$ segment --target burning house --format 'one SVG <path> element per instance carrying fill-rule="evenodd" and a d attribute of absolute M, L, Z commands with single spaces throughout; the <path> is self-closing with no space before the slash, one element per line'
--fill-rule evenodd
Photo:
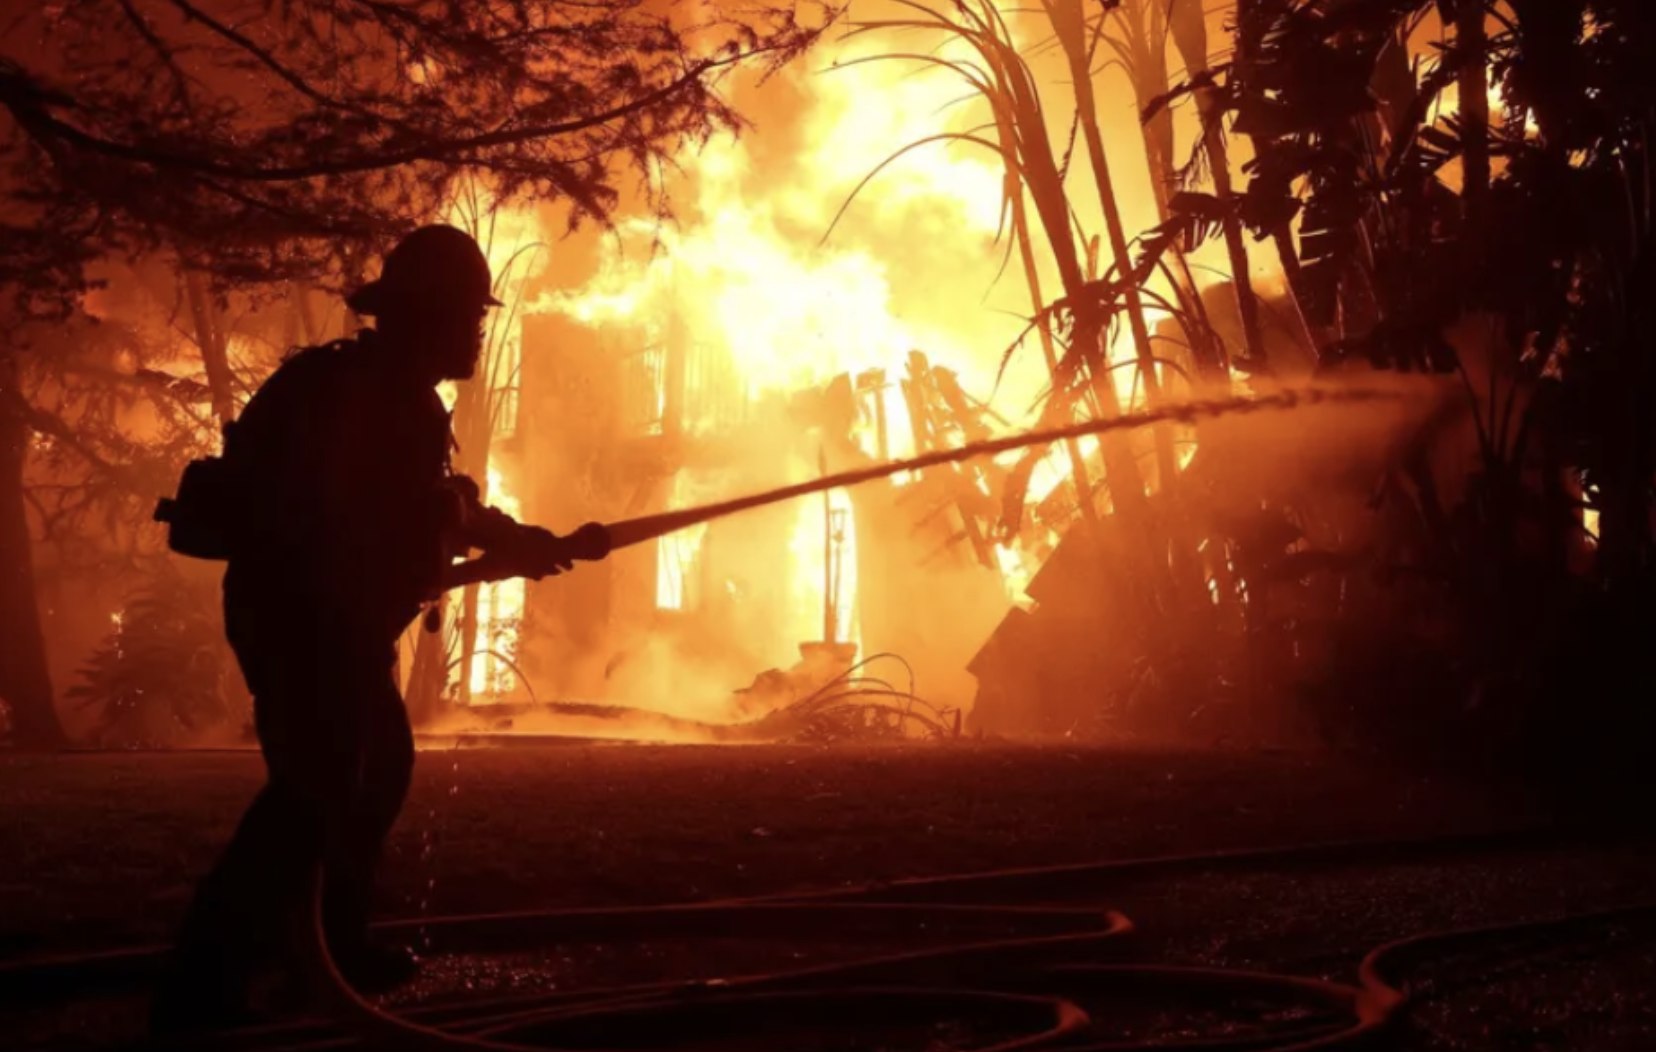
<path fill-rule="evenodd" d="M 955 88 L 945 79 L 915 79 L 893 66 L 858 66 L 836 76 L 788 78 L 769 107 L 772 127 L 795 126 L 796 135 L 706 144 L 675 189 L 676 222 L 623 217 L 578 266 L 547 262 L 566 249 L 530 205 L 470 215 L 507 286 L 483 375 L 454 403 L 462 471 L 488 479 L 488 500 L 556 531 L 706 503 L 872 463 L 948 448 L 1032 424 L 1050 369 L 1033 350 L 1002 360 L 1028 334 L 1026 290 L 997 288 L 1004 177 L 999 159 L 943 150 L 916 153 L 860 193 L 858 206 L 838 217 L 834 210 L 887 155 L 927 136 Z M 943 468 L 709 523 L 543 583 L 484 586 L 450 598 L 442 639 L 412 639 L 405 662 L 415 710 L 430 718 L 483 704 L 544 702 L 640 706 L 717 722 L 749 718 L 878 654 L 899 654 L 917 676 L 919 693 L 948 707 L 969 708 L 977 686 L 966 665 L 1012 606 L 1078 506 L 1072 461 L 1098 457 L 1096 441 L 1020 464 L 1015 456 Z M 1030 499 L 1010 532 L 1003 520 L 1011 491 Z M 1125 369 L 1114 380 L 1131 403 L 1133 379 Z M 926 278 L 942 268 L 955 277 L 947 289 Z"/>
<path fill-rule="evenodd" d="M 449 704 L 471 705 L 540 699 L 637 705 L 711 719 L 753 717 L 805 695 L 877 653 L 911 654 L 937 648 L 913 608 L 928 608 L 940 580 L 972 594 L 956 613 L 981 612 L 976 626 L 951 621 L 930 636 L 967 640 L 1007 605 L 1001 547 L 992 540 L 1005 467 L 989 465 L 940 471 L 754 512 L 675 533 L 541 585 L 487 585 L 461 600 L 457 630 L 477 639 L 459 658 L 472 674 L 453 678 Z M 589 326 L 563 312 L 547 312 L 523 319 L 509 420 L 497 412 L 489 462 L 490 489 L 515 514 L 565 530 L 582 521 L 612 521 L 678 508 L 892 457 L 894 449 L 925 451 L 989 434 L 988 410 L 962 391 L 956 374 L 911 351 L 896 378 L 877 369 L 841 374 L 792 390 L 752 391 L 725 347 L 694 340 L 680 324 Z"/>
<path fill-rule="evenodd" d="M 946 77 L 912 78 L 899 65 L 850 63 L 828 75 L 786 79 L 754 112 L 789 134 L 700 145 L 673 189 L 678 217 L 624 216 L 579 266 L 548 267 L 544 255 L 565 251 L 530 205 L 472 216 L 512 235 L 488 250 L 508 287 L 485 374 L 454 402 L 462 471 L 487 479 L 491 503 L 555 530 L 691 507 L 876 462 L 951 448 L 1042 422 L 1064 347 L 1048 319 L 1030 324 L 1031 302 L 1045 311 L 1055 273 L 1032 249 L 1031 215 L 1014 216 L 1025 281 L 998 281 L 1009 260 L 1006 158 L 951 150 L 906 151 L 932 134 L 958 87 Z M 1144 489 L 1189 461 L 1194 446 L 1159 429 L 1105 446 L 1094 439 L 928 471 L 700 525 L 546 583 L 487 585 L 450 598 L 445 633 L 406 647 L 414 709 L 429 718 L 504 702 L 642 706 L 712 723 L 753 718 L 881 654 L 897 654 L 918 673 L 920 694 L 961 710 L 971 708 L 998 625 L 1035 604 L 1026 589 L 1073 523 L 1110 510 L 1104 463 L 1145 462 Z M 1094 336 L 1105 353 L 1086 392 L 1070 394 L 1066 414 L 1108 416 L 1137 407 L 1190 371 L 1146 365 L 1145 343 L 1120 325 Z M 1136 230 L 1150 225 L 1154 194 L 1128 177 L 1118 196 Z M 878 44 L 834 44 L 835 60 L 860 58 Z M 1084 277 L 1100 277 L 1099 242 L 1091 241 Z M 1135 316 L 1165 323 L 1169 312 L 1146 305 Z"/>

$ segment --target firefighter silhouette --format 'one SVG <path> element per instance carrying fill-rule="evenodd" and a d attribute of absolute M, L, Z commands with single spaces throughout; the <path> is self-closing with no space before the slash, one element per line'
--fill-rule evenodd
<path fill-rule="evenodd" d="M 411 233 L 384 258 L 381 276 L 347 298 L 350 308 L 376 323 L 351 338 L 299 351 L 281 365 L 227 430 L 223 463 L 236 481 L 224 590 L 226 632 L 254 699 L 254 721 L 269 777 L 189 908 L 171 967 L 151 1010 L 157 1034 L 221 1028 L 251 1019 L 250 992 L 257 978 L 286 963 L 287 931 L 310 905 L 311 873 L 324 866 L 323 922 L 329 948 L 347 981 L 365 993 L 394 987 L 417 972 L 418 960 L 407 948 L 371 941 L 368 920 L 376 863 L 409 788 L 416 749 L 395 676 L 397 638 L 441 591 L 456 556 L 474 548 L 509 561 L 514 544 L 542 544 L 538 576 L 569 567 L 560 555 L 547 564 L 544 542 L 557 538 L 478 504 L 476 487 L 450 474 L 451 420 L 436 388 L 445 381 L 470 379 L 478 365 L 488 309 L 497 306 L 487 259 L 473 238 L 452 226 L 426 226 Z"/>

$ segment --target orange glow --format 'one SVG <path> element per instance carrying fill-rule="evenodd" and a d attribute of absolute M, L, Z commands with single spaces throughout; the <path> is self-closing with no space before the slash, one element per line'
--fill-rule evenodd
<path fill-rule="evenodd" d="M 1034 426 L 1051 376 L 1028 324 L 1029 292 L 1014 256 L 1007 278 L 1003 159 L 978 145 L 935 143 L 904 149 L 948 130 L 983 136 L 986 107 L 958 105 L 967 88 L 955 75 L 916 75 L 911 63 L 854 61 L 904 47 L 872 35 L 826 44 L 793 85 L 807 101 L 789 116 L 796 145 L 783 163 L 756 145 L 767 125 L 750 137 L 713 140 L 685 157 L 686 177 L 674 189 L 675 222 L 622 214 L 585 285 L 545 292 L 527 308 L 634 341 L 615 352 L 639 356 L 654 393 L 654 421 L 637 421 L 627 439 L 663 438 L 672 456 L 680 443 L 724 437 L 744 439 L 740 464 L 714 472 L 680 466 L 655 510 L 681 508 L 816 476 L 819 450 L 874 459 L 906 459 L 927 447 L 964 441 L 958 432 L 937 433 L 949 412 L 932 404 L 925 421 L 909 387 L 911 353 L 956 375 L 961 392 L 994 408 L 997 433 Z M 803 500 L 776 521 L 786 540 L 770 552 L 711 550 L 706 527 L 659 539 L 654 552 L 653 608 L 690 614 L 708 603 L 771 603 L 741 643 L 778 668 L 794 663 L 800 642 L 863 642 L 858 566 L 884 545 L 910 545 L 917 565 L 940 545 L 954 545 L 953 564 L 997 575 L 1006 603 L 1025 603 L 1024 589 L 1057 535 L 1032 528 L 1013 546 L 994 546 L 991 571 L 977 568 L 952 505 L 926 540 L 897 534 L 859 537 L 853 494 Z M 777 407 L 801 392 L 822 392 L 842 376 L 853 385 L 854 419 L 825 421 Z M 1124 408 L 1144 408 L 1147 397 L 1125 325 L 1112 335 L 1110 376 Z M 1067 449 L 1053 449 L 1037 466 L 1028 491 L 1032 507 L 1074 478 Z M 912 518 L 950 500 L 946 489 L 898 476 Z M 1123 191 L 1131 229 L 1153 226 L 1153 196 L 1132 186 Z M 915 50 L 972 61 L 969 45 L 939 38 Z M 1093 193 L 1075 192 L 1078 223 L 1102 230 Z M 1044 244 L 1035 250 L 1049 299 L 1061 289 Z M 1053 115 L 1070 112 L 1062 75 L 1051 86 Z M 778 565 L 743 565 L 746 581 L 728 580 L 732 558 Z M 962 475 L 993 501 L 988 480 L 970 472 Z M 1100 444 L 1083 440 L 1081 454 L 1096 464 Z M 879 168 L 842 214 L 840 206 Z M 1150 309 L 1152 328 L 1170 316 Z M 1120 128 L 1136 128 L 1128 112 Z"/>
<path fill-rule="evenodd" d="M 832 491 L 826 495 L 827 515 L 822 497 L 799 500 L 788 547 L 792 568 L 790 574 L 793 596 L 786 630 L 797 640 L 821 640 L 825 634 L 825 606 L 832 594 L 835 611 L 832 642 L 860 644 L 860 625 L 856 609 L 857 594 L 855 521 L 850 495 L 844 491 Z"/>
<path fill-rule="evenodd" d="M 501 446 L 517 431 L 519 402 L 517 388 L 522 355 L 521 307 L 527 285 L 544 269 L 540 224 L 531 206 L 499 206 L 490 194 L 470 186 L 442 219 L 473 232 L 487 255 L 496 284 L 495 295 L 506 305 L 491 312 L 478 374 L 469 383 L 483 385 L 482 404 L 489 417 L 490 442 L 483 494 L 486 503 L 522 521 L 523 514 L 516 488 L 501 457 Z M 479 586 L 474 656 L 468 674 L 467 688 L 474 697 L 504 697 L 521 688 L 513 667 L 519 654 L 527 592 L 522 579 Z M 459 397 L 456 384 L 445 384 L 440 393 L 452 411 Z"/>
<path fill-rule="evenodd" d="M 985 394 L 994 382 L 995 352 L 975 345 L 968 331 L 930 331 L 906 321 L 893 296 L 892 263 L 863 245 L 813 245 L 846 194 L 887 155 L 935 132 L 938 110 L 958 94 L 958 87 L 942 79 L 905 77 L 897 67 L 865 66 L 833 71 L 810 79 L 815 99 L 804 135 L 813 185 L 781 184 L 757 197 L 748 183 L 754 161 L 744 141 L 712 143 L 696 157 L 695 224 L 662 228 L 643 220 L 622 223 L 623 236 L 637 243 L 659 237 L 663 250 L 654 256 L 608 253 L 596 277 L 580 290 L 548 296 L 536 309 L 554 310 L 593 327 L 672 318 L 688 332 L 696 353 L 717 361 L 722 373 L 739 378 L 730 395 L 750 406 L 768 396 L 821 387 L 838 375 L 884 370 L 885 388 L 862 393 L 850 438 L 867 458 L 914 456 L 915 433 L 903 387 L 909 352 L 918 349 L 960 373 L 967 389 Z M 798 642 L 818 640 L 825 634 L 825 590 L 837 591 L 835 640 L 860 642 L 856 574 L 858 551 L 851 496 L 835 492 L 825 513 L 820 498 L 799 502 L 786 545 L 786 607 L 770 651 L 781 662 Z M 996 158 L 932 148 L 911 153 L 875 182 L 858 205 L 878 214 L 912 205 L 949 215 L 951 241 L 980 256 L 988 249 L 999 220 L 1003 179 Z M 699 534 L 663 538 L 658 546 L 656 602 L 659 609 L 680 610 L 693 605 Z M 713 433 L 732 415 L 715 398 L 685 399 L 681 426 L 690 435 Z M 816 473 L 803 448 L 788 456 L 788 476 L 767 483 L 803 481 Z M 686 506 L 686 490 L 675 483 L 668 506 Z M 1029 379 L 1018 393 L 1033 393 L 1040 381 Z M 727 489 L 702 495 L 704 500 L 732 496 Z"/>
<path fill-rule="evenodd" d="M 678 611 L 694 608 L 698 592 L 701 545 L 708 527 L 704 524 L 661 537 L 657 543 L 657 568 L 656 605 L 658 609 Z M 692 505 L 684 472 L 674 477 L 668 504 L 669 510 Z"/>
<path fill-rule="evenodd" d="M 470 669 L 470 689 L 473 695 L 495 696 L 509 694 L 516 687 L 515 674 L 507 662 L 515 662 L 518 652 L 526 595 L 526 584 L 521 578 L 481 586 L 478 601 L 477 656 Z M 500 473 L 491 465 L 488 473 L 490 504 L 515 517 L 521 517 L 519 502 L 508 490 Z"/>
<path fill-rule="evenodd" d="M 1436 117 L 1441 120 L 1456 117 L 1459 113 L 1459 86 L 1453 83 L 1444 87 L 1438 98 Z M 1492 123 L 1498 125 L 1505 121 L 1505 103 L 1499 83 L 1494 83 L 1493 79 L 1487 90 L 1487 100 Z M 1527 137 L 1539 136 L 1539 127 L 1532 114 L 1525 114 L 1525 133 Z"/>

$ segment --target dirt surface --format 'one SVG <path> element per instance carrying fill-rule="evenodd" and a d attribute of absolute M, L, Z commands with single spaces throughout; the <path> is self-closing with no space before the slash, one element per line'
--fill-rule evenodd
<path fill-rule="evenodd" d="M 923 875 L 1339 839 L 1418 835 L 1512 825 L 1545 817 L 1534 803 L 1386 770 L 1345 758 L 1273 754 L 1190 754 L 998 747 L 846 749 L 633 747 L 427 752 L 387 868 L 386 913 L 404 917 L 581 905 L 633 905 L 757 895 Z M 1418 932 L 1518 921 L 1647 901 L 1656 882 L 1656 854 L 1644 840 L 1610 844 L 1512 848 L 1436 858 L 1374 860 L 1304 869 L 1261 865 L 1103 881 L 1035 897 L 1039 901 L 1120 908 L 1140 926 L 1130 960 L 1275 971 L 1351 982 L 1361 955 L 1381 942 Z M 19 862 L 0 886 L 0 934 L 15 955 L 157 941 L 169 934 L 190 890 L 260 781 L 253 754 L 133 754 L 0 759 L 0 856 Z M 1606 928 L 1568 942 L 1493 948 L 1467 959 L 1437 960 L 1414 976 L 1422 993 L 1402 1046 L 1425 1050 L 1523 1048 L 1615 1052 L 1656 1047 L 1656 932 Z M 915 932 L 802 937 L 761 930 L 716 938 L 608 940 L 500 953 L 438 953 L 421 982 L 389 1000 L 396 1008 L 641 981 L 744 974 L 913 947 Z M 1119 996 L 1086 1006 L 1125 1039 L 1171 1039 L 1295 1026 L 1312 1017 L 1283 1005 L 1230 1006 Z M 0 1022 L 43 1047 L 68 1034 L 94 1045 L 134 1032 L 142 1004 L 131 999 L 67 1014 L 36 1009 Z"/>

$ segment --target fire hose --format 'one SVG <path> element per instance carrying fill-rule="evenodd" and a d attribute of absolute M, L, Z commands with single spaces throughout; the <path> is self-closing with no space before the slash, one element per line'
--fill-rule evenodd
<path fill-rule="evenodd" d="M 974 1052 L 999 1052 L 1056 1046 L 1090 1052 L 1142 1052 L 1146 1048 L 1240 1052 L 1245 1049 L 1310 1052 L 1368 1047 L 1400 1019 L 1410 1000 L 1401 974 L 1408 965 L 1449 950 L 1525 935 L 1567 932 L 1617 922 L 1656 920 L 1656 904 L 1524 923 L 1423 934 L 1391 941 L 1364 955 L 1355 984 L 1243 970 L 1101 963 L 1096 959 L 1135 930 L 1130 920 L 1112 910 L 1102 914 L 1097 930 L 1018 937 L 930 951 L 911 952 L 727 982 L 718 991 L 669 985 L 611 994 L 599 1001 L 510 1012 L 474 1023 L 470 1034 L 445 1033 L 388 1015 L 354 993 L 331 965 L 322 928 L 319 870 L 307 950 L 310 966 L 324 978 L 329 1003 L 370 1046 L 452 1052 L 457 1049 L 514 1052 L 552 1048 L 645 1047 L 684 1036 L 685 1025 L 712 1021 L 732 1028 L 778 1012 L 795 1028 L 804 1012 L 853 1008 L 864 1015 L 882 1001 L 907 1002 L 912 1009 L 968 1004 L 977 1009 L 1018 1007 L 1046 1014 L 1045 1024 L 1011 1039 L 973 1047 Z M 1311 1006 L 1344 1021 L 1272 1035 L 1171 1042 L 1086 1040 L 1096 1021 L 1076 1002 L 1099 990 L 1162 989 L 1220 1002 L 1244 998 Z M 929 889 L 971 889 L 1100 871 L 1098 864 L 939 878 L 916 883 Z M 679 916 L 702 909 L 795 910 L 801 903 L 761 900 L 720 906 L 679 908 Z M 667 919 L 664 913 L 621 911 L 649 925 Z M 1306 849 L 1306 855 L 1347 850 L 1355 845 L 1320 845 Z M 934 902 L 925 905 L 938 916 L 962 907 Z M 888 910 L 901 903 L 863 902 L 864 909 Z M 825 897 L 815 903 L 832 911 L 838 904 Z M 513 1036 L 535 1038 L 534 1045 L 505 1040 Z M 1050 910 L 1055 921 L 1072 911 Z"/>
<path fill-rule="evenodd" d="M 1135 927 L 1118 912 L 1082 907 L 971 905 L 1033 898 L 1062 899 L 1111 878 L 1266 867 L 1301 869 L 1434 859 L 1511 848 L 1569 844 L 1567 832 L 1518 830 L 1479 837 L 1343 843 L 1001 871 L 709 904 L 466 916 L 379 926 L 397 932 L 420 926 L 485 947 L 533 940 L 729 937 L 841 938 L 860 929 L 887 934 L 906 926 L 970 933 L 964 942 L 715 981 L 649 983 L 513 996 L 415 1009 L 406 1016 L 393 1015 L 361 998 L 342 978 L 328 953 L 315 898 L 300 937 L 303 973 L 333 1023 L 290 1024 L 228 1033 L 197 1047 L 254 1052 L 307 1052 L 358 1045 L 421 1050 L 665 1047 L 693 1036 L 740 1036 L 768 1028 L 797 1043 L 813 1025 L 909 1021 L 955 1014 L 996 1015 L 1006 1031 L 970 1046 L 977 1052 L 1057 1046 L 1103 1052 L 1156 1049 L 1293 1052 L 1364 1047 L 1400 1020 L 1411 1001 L 1406 972 L 1435 958 L 1528 939 L 1583 935 L 1614 925 L 1656 926 L 1656 903 L 1518 924 L 1415 935 L 1384 944 L 1363 957 L 1354 983 L 1245 971 L 1119 962 Z M 1086 1007 L 1090 998 L 1128 994 L 1172 994 L 1209 1008 L 1261 1002 L 1301 1012 L 1295 1025 L 1227 1036 L 1163 1042 L 1108 1038 L 1111 1021 Z M 47 988 L 121 967 L 108 958 L 0 966 L 0 995 L 40 997 Z"/>
<path fill-rule="evenodd" d="M 854 487 L 906 473 L 1087 437 L 1169 423 L 1191 424 L 1199 420 L 1248 413 L 1289 410 L 1322 404 L 1351 404 L 1398 401 L 1405 397 L 1400 391 L 1369 388 L 1303 388 L 1257 397 L 1239 397 L 1174 404 L 1139 412 L 973 442 L 960 447 L 933 451 L 911 458 L 852 469 L 776 489 L 698 507 L 664 512 L 603 525 L 589 524 L 568 537 L 554 538 L 555 544 L 543 561 L 555 569 L 574 561 L 596 561 L 617 550 L 652 541 L 675 532 L 751 510 L 836 489 Z M 515 559 L 492 565 L 486 558 L 459 568 L 447 584 L 451 588 L 526 575 Z"/>
<path fill-rule="evenodd" d="M 1405 965 L 1451 948 L 1521 935 L 1564 931 L 1656 916 L 1656 905 L 1534 922 L 1411 936 L 1383 945 L 1364 956 L 1355 985 L 1259 972 L 1133 964 L 1103 964 L 1095 959 L 1134 930 L 1130 921 L 1114 912 L 1051 911 L 1048 920 L 1093 925 L 1094 930 L 1018 937 L 733 980 L 716 989 L 662 985 L 612 993 L 597 1000 L 512 1011 L 472 1022 L 467 1035 L 436 1030 L 385 1013 L 353 992 L 333 966 L 321 927 L 319 871 L 306 951 L 310 974 L 319 977 L 330 1006 L 369 1047 L 450 1052 L 458 1049 L 503 1052 L 548 1048 L 651 1047 L 682 1037 L 687 1028 L 746 1029 L 764 1020 L 797 1028 L 824 1012 L 855 1010 L 864 1021 L 884 1004 L 933 1011 L 969 1005 L 974 1011 L 1021 1009 L 1026 1033 L 974 1048 L 974 1052 L 1000 1052 L 1054 1046 L 1098 1052 L 1139 1052 L 1145 1048 L 1301 1052 L 1367 1047 L 1399 1019 L 1409 1000 L 1400 976 Z M 1345 1022 L 1272 1035 L 1176 1042 L 1088 1041 L 1095 1020 L 1076 1002 L 1099 990 L 1159 989 L 1219 1002 L 1248 998 L 1317 1008 Z M 810 907 L 788 902 L 760 901 L 720 906 L 608 912 L 608 920 L 628 919 L 653 931 L 665 922 L 714 919 L 733 908 L 767 915 L 763 927 Z M 929 881 L 931 889 L 1005 883 L 1008 873 Z M 934 903 L 923 907 L 939 918 L 959 907 Z M 864 902 L 860 908 L 879 912 L 900 904 Z M 564 914 L 564 933 L 569 934 L 578 915 Z M 817 902 L 831 914 L 843 904 Z"/>
<path fill-rule="evenodd" d="M 662 984 L 567 1004 L 514 1011 L 473 1021 L 468 1034 L 445 1032 L 392 1016 L 355 994 L 334 966 L 323 933 L 319 866 L 305 948 L 309 973 L 321 979 L 324 996 L 351 1032 L 372 1047 L 438 1051 L 536 1052 L 544 1048 L 659 1047 L 697 1025 L 744 1032 L 762 1018 L 796 1030 L 824 1013 L 855 1011 L 863 1022 L 887 1005 L 933 1012 L 970 1005 L 974 1011 L 1019 1009 L 1025 1032 L 973 1048 L 973 1052 L 1001 1052 L 1058 1046 L 1078 1052 L 1142 1052 L 1147 1048 L 1212 1052 L 1318 1052 L 1369 1047 L 1400 1019 L 1410 1000 L 1402 975 L 1407 966 L 1447 951 L 1520 936 L 1562 933 L 1616 923 L 1656 920 L 1656 904 L 1521 923 L 1421 934 L 1388 942 L 1364 955 L 1355 984 L 1245 970 L 1101 963 L 1095 959 L 1135 930 L 1119 912 L 1023 909 L 1023 915 L 1094 929 L 1027 936 L 873 958 L 730 981 L 715 988 Z M 1086 1040 L 1096 1021 L 1076 1002 L 1099 990 L 1162 989 L 1220 1002 L 1244 998 L 1313 1007 L 1342 1020 L 1271 1035 L 1163 1042 Z M 775 911 L 765 923 L 813 906 L 781 901 L 677 908 L 679 919 L 701 913 L 704 920 L 726 910 Z M 675 908 L 609 912 L 655 929 Z M 1006 873 L 930 881 L 931 888 L 1001 882 Z M 966 907 L 935 903 L 924 906 L 935 918 Z M 868 902 L 863 910 L 902 910 L 902 904 Z M 814 905 L 832 912 L 845 905 L 820 901 Z"/>

